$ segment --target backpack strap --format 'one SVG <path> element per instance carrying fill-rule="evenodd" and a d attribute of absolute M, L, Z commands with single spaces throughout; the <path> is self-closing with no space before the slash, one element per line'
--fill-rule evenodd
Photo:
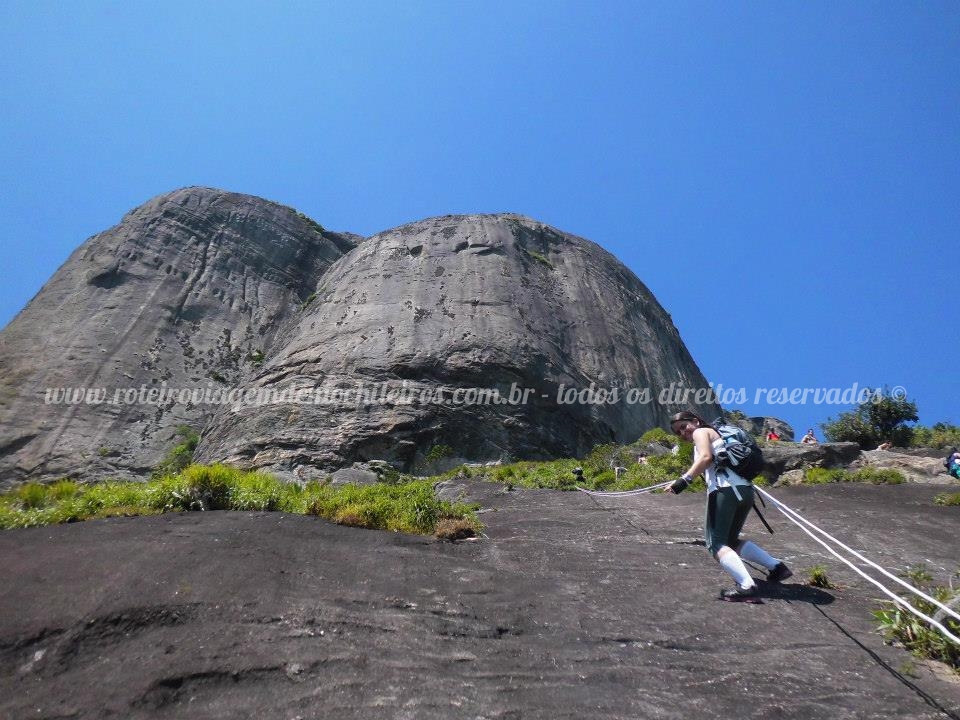
<path fill-rule="evenodd" d="M 761 512 L 757 506 L 756 501 L 753 504 L 753 509 L 763 524 L 770 534 L 775 534 L 772 528 L 766 520 Z M 760 502 L 763 502 L 762 497 Z"/>

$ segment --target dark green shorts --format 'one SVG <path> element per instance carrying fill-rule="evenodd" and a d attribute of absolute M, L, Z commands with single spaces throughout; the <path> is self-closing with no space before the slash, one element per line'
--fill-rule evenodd
<path fill-rule="evenodd" d="M 719 488 L 708 496 L 705 524 L 705 540 L 708 550 L 715 555 L 721 547 L 726 546 L 735 550 L 739 542 L 738 538 L 754 500 L 754 490 L 752 485 L 736 486 L 741 498 L 739 501 L 732 487 Z"/>

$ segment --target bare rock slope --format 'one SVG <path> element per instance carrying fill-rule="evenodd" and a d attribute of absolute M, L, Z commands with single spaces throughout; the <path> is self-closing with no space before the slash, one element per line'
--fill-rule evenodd
<path fill-rule="evenodd" d="M 436 446 L 447 447 L 463 459 L 539 458 L 583 453 L 600 442 L 629 442 L 649 428 L 664 424 L 674 407 L 626 401 L 629 388 L 649 388 L 655 395 L 672 382 L 689 388 L 707 386 L 665 311 L 635 275 L 597 245 L 519 215 L 442 217 L 418 222 L 373 236 L 330 268 L 310 305 L 247 388 L 289 392 L 358 387 L 405 388 L 415 399 L 427 396 L 453 401 L 471 388 L 496 389 L 507 399 L 512 388 L 530 390 L 525 404 L 458 404 L 432 402 L 317 405 L 250 407 L 224 412 L 215 420 L 200 449 L 200 458 L 308 471 L 313 466 L 338 466 L 351 459 L 381 458 L 413 468 Z M 620 391 L 619 402 L 558 403 L 558 392 L 591 388 Z"/>
<path fill-rule="evenodd" d="M 171 445 L 178 424 L 203 429 L 213 414 L 213 405 L 187 402 L 140 403 L 140 389 L 189 388 L 203 390 L 233 385 L 257 362 L 290 315 L 295 313 L 329 265 L 355 246 L 356 238 L 327 231 L 290 208 L 249 196 L 202 188 L 186 188 L 156 198 L 129 213 L 116 226 L 83 242 L 32 301 L 0 334 L 0 469 L 4 481 L 71 475 L 136 475 L 153 466 Z M 78 403 L 63 403 L 63 389 L 88 394 Z"/>
<path fill-rule="evenodd" d="M 767 513 L 777 533 L 769 537 L 752 515 L 745 531 L 795 568 L 796 576 L 780 586 L 761 583 L 763 605 L 728 604 L 716 598 L 729 581 L 701 545 L 703 494 L 594 500 L 580 493 L 515 490 L 474 481 L 460 489 L 485 507 L 486 539 L 459 543 L 337 526 L 316 518 L 268 513 L 197 512 L 140 518 L 121 518 L 0 533 L 5 580 L 0 586 L 0 716 L 14 718 L 524 718 L 793 718 L 809 720 L 960 718 L 960 683 L 940 666 L 915 660 L 903 649 L 884 645 L 869 612 L 879 607 L 878 592 L 775 512 Z M 923 485 L 873 486 L 847 484 L 775 490 L 776 497 L 896 573 L 922 562 L 941 585 L 947 583 L 960 556 L 956 529 L 960 508 L 932 504 L 937 488 Z M 805 569 L 821 563 L 839 589 L 823 590 L 804 585 Z"/>
<path fill-rule="evenodd" d="M 290 208 L 253 197 L 204 188 L 187 188 L 159 197 L 132 211 L 115 227 L 86 241 L 0 335 L 0 475 L 4 484 L 69 475 L 90 477 L 143 475 L 172 445 L 179 424 L 203 432 L 198 458 L 208 461 L 222 460 L 310 477 L 359 460 L 384 459 L 412 469 L 437 447 L 453 458 L 480 460 L 579 454 L 598 442 L 629 441 L 690 402 L 662 406 L 656 402 L 589 404 L 557 402 L 559 388 L 648 389 L 655 396 L 671 383 L 691 389 L 707 385 L 666 312 L 633 273 L 595 244 L 518 215 L 450 216 L 413 223 L 360 242 L 358 236 L 330 232 Z M 384 387 L 426 392 L 446 402 L 383 401 L 222 406 L 182 399 L 153 402 L 138 390 L 248 391 Z M 454 391 L 475 388 L 508 392 L 512 386 L 529 390 L 526 404 L 451 404 Z M 91 394 L 63 401 L 64 388 Z M 708 403 L 698 407 L 710 415 L 718 409 Z"/>

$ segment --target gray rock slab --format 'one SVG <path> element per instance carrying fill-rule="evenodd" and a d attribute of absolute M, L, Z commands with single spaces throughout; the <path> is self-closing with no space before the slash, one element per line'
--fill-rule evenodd
<path fill-rule="evenodd" d="M 480 505 L 482 509 L 489 510 L 505 502 L 499 496 L 505 493 L 515 492 L 505 485 L 497 483 L 469 480 L 460 478 L 454 478 L 437 483 L 434 487 L 434 491 L 437 497 L 448 502 L 457 502 L 474 503 Z"/>
<path fill-rule="evenodd" d="M 296 315 L 329 265 L 356 245 L 354 237 L 327 231 L 291 208 L 250 196 L 195 186 L 162 195 L 131 211 L 114 227 L 85 241 L 6 328 L 0 331 L 0 485 L 66 476 L 135 478 L 146 473 L 177 443 L 176 428 L 184 424 L 199 432 L 208 425 L 226 394 L 269 358 L 270 349 L 289 317 Z M 173 401 L 160 399 L 164 390 L 188 390 L 188 394 Z M 64 390 L 76 401 L 62 401 Z"/>
<path fill-rule="evenodd" d="M 380 478 L 375 472 L 357 467 L 341 468 L 331 474 L 332 484 L 338 485 L 347 484 L 366 485 L 378 483 Z"/>
<path fill-rule="evenodd" d="M 948 474 L 943 463 L 944 452 L 938 457 L 932 457 L 916 454 L 909 454 L 890 450 L 892 451 L 864 451 L 858 465 L 862 467 L 866 466 L 883 469 L 894 469 L 903 473 L 912 482 L 945 484 L 956 483 L 956 479 Z"/>
<path fill-rule="evenodd" d="M 861 452 L 857 443 L 823 443 L 806 445 L 797 443 L 778 441 L 763 444 L 762 448 L 765 464 L 763 475 L 772 480 L 789 471 L 814 467 L 843 468 L 860 459 Z"/>
<path fill-rule="evenodd" d="M 745 531 L 798 571 L 783 587 L 763 586 L 763 605 L 733 605 L 715 599 L 728 580 L 700 544 L 703 495 L 643 496 L 613 501 L 554 491 L 491 492 L 477 487 L 487 507 L 485 540 L 458 543 L 336 526 L 316 518 L 267 513 L 208 512 L 105 520 L 0 533 L 5 580 L 0 589 L 0 714 L 5 717 L 246 718 L 673 718 L 710 717 L 835 719 L 960 717 L 960 683 L 901 649 L 883 644 L 871 616 L 879 592 L 835 562 L 785 519 L 769 512 L 777 534 L 769 537 L 751 517 Z M 939 582 L 946 582 L 960 557 L 956 528 L 960 509 L 935 507 L 932 487 L 835 485 L 774 491 L 777 497 L 895 571 L 923 561 Z M 822 591 L 802 585 L 803 570 L 823 562 L 839 589 Z"/>
<path fill-rule="evenodd" d="M 212 421 L 198 451 L 200 458 L 258 467 L 288 466 L 302 461 L 331 469 L 369 458 L 385 459 L 408 471 L 425 471 L 432 456 L 482 461 L 579 456 L 602 442 L 630 442 L 652 427 L 665 425 L 673 411 L 689 407 L 713 418 L 719 409 L 689 396 L 662 404 L 658 401 L 661 390 L 707 388 L 706 383 L 668 315 L 638 277 L 599 245 L 519 215 L 443 216 L 413 223 L 370 237 L 329 269 L 313 302 L 246 388 L 277 394 L 313 393 L 325 401 L 224 411 Z M 506 403 L 487 402 L 466 392 L 497 390 Z M 585 391 L 607 390 L 606 402 L 587 394 L 567 402 L 566 391 Z M 628 402 L 626 394 L 631 387 L 651 393 L 650 402 Z M 526 403 L 508 401 L 513 387 L 520 398 L 527 389 Z M 350 389 L 365 399 L 337 399 Z M 613 403 L 612 389 L 621 394 Z"/>
<path fill-rule="evenodd" d="M 792 442 L 795 438 L 794 429 L 785 421 L 778 418 L 766 416 L 748 417 L 743 424 L 745 430 L 758 437 L 764 438 L 769 430 L 775 430 L 780 437 L 782 441 Z"/>
<path fill-rule="evenodd" d="M 85 241 L 0 335 L 0 480 L 5 485 L 67 476 L 91 478 L 144 476 L 177 444 L 176 427 L 184 424 L 203 434 L 196 458 L 206 462 L 223 461 L 300 478 L 375 458 L 421 474 L 460 462 L 581 455 L 600 442 L 630 442 L 678 409 L 693 408 L 712 418 L 719 408 L 686 395 L 658 403 L 662 389 L 691 393 L 707 385 L 670 318 L 644 284 L 618 260 L 596 244 L 516 214 L 447 216 L 401 226 L 361 242 L 357 235 L 330 232 L 293 209 L 258 198 L 207 188 L 187 188 L 160 196 L 128 213 L 118 225 Z M 345 389 L 364 390 L 373 401 L 336 400 L 334 393 Z M 161 390 L 196 391 L 196 399 L 159 400 Z M 559 402 L 560 391 L 608 393 L 606 403 L 592 395 Z M 503 392 L 504 405 L 468 393 Z M 628 389 L 650 393 L 645 401 L 628 402 Z M 527 402 L 510 401 L 513 387 Z M 378 393 L 387 384 L 387 401 Z"/>

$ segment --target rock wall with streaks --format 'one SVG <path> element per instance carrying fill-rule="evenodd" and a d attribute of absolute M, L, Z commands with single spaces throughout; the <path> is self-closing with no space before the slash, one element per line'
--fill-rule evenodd
<path fill-rule="evenodd" d="M 330 232 L 293 209 L 254 197 L 204 188 L 186 188 L 156 198 L 129 213 L 117 226 L 85 241 L 0 336 L 0 483 L 71 475 L 83 477 L 143 477 L 176 442 L 177 427 L 186 425 L 202 433 L 197 459 L 265 468 L 303 480 L 359 460 L 384 459 L 405 470 L 418 470 L 430 457 L 473 461 L 582 455 L 597 443 L 631 441 L 681 407 L 656 403 L 656 393 L 673 383 L 702 388 L 706 383 L 665 310 L 632 272 L 597 244 L 516 214 L 447 216 L 404 225 L 369 238 Z M 347 401 L 220 405 L 191 401 L 141 402 L 164 389 L 222 392 L 330 398 L 330 390 L 381 390 L 372 402 Z M 504 393 L 526 391 L 526 402 L 452 403 L 456 392 L 473 388 Z M 620 393 L 616 403 L 558 403 L 558 392 L 593 388 Z M 74 388 L 102 390 L 106 402 L 59 402 L 58 393 Z M 627 403 L 628 388 L 649 388 L 654 402 Z M 719 409 L 710 405 L 694 407 L 711 416 Z M 425 393 L 446 402 L 420 402 Z"/>
<path fill-rule="evenodd" d="M 82 476 L 138 476 L 152 468 L 174 442 L 179 424 L 202 430 L 213 416 L 213 406 L 189 403 L 151 404 L 112 402 L 117 390 L 177 388 L 219 388 L 238 384 L 270 345 L 288 318 L 294 316 L 328 266 L 356 245 L 357 237 L 328 232 L 290 208 L 249 196 L 204 188 L 185 188 L 156 198 L 128 213 L 117 226 L 86 240 L 0 335 L 0 480 L 4 483 L 33 477 Z M 105 403 L 47 404 L 46 391 L 66 388 L 101 388 L 108 394 Z"/>

